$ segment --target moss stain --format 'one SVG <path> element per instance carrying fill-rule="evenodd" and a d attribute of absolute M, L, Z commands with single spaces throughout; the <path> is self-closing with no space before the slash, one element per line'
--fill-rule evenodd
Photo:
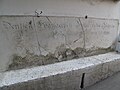
<path fill-rule="evenodd" d="M 94 47 L 88 50 L 81 48 L 77 48 L 73 50 L 69 48 L 65 48 L 64 46 L 61 46 L 57 48 L 54 54 L 49 53 L 49 54 L 45 56 L 43 55 L 34 55 L 33 53 L 27 52 L 27 55 L 24 57 L 22 57 L 16 54 L 13 55 L 12 62 L 9 66 L 8 70 L 15 70 L 25 68 L 37 66 L 45 65 L 54 63 L 64 61 L 73 59 L 78 58 L 90 56 L 95 55 L 102 54 L 113 51 L 114 50 L 109 47 L 110 48 L 100 48 L 94 49 Z"/>

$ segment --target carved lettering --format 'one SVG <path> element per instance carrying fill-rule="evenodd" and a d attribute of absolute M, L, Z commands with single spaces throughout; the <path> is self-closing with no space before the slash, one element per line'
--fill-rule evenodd
<path fill-rule="evenodd" d="M 26 30 L 33 29 L 33 27 L 30 23 L 29 25 L 29 22 L 21 23 L 17 24 L 13 24 L 9 22 L 5 21 L 2 22 L 5 29 L 10 30 L 10 29 L 17 30 Z"/>
<path fill-rule="evenodd" d="M 58 24 L 59 23 L 54 23 L 44 22 L 38 21 L 38 23 L 37 24 L 39 28 L 44 28 L 45 29 L 49 28 L 49 29 L 62 28 L 60 29 L 69 28 L 73 26 L 69 23 L 68 24 L 64 23 Z"/>

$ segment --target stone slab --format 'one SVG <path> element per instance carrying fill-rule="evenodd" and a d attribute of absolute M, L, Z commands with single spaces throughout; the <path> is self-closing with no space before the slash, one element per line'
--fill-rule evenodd
<path fill-rule="evenodd" d="M 39 67 L 29 68 L 29 69 L 21 69 L 22 70 L 8 71 L 8 72 L 0 73 L 0 90 L 39 90 L 40 88 L 41 90 L 80 90 L 81 89 L 81 84 L 83 82 L 83 85 L 84 85 L 83 87 L 86 87 L 95 84 L 96 82 L 101 81 L 102 79 L 104 79 L 110 76 L 117 72 L 120 71 L 120 55 L 113 52 L 112 53 L 102 54 L 98 56 L 98 58 L 101 57 L 102 59 L 96 59 L 94 58 L 95 57 L 97 58 L 97 56 L 91 56 L 91 57 L 81 58 L 81 59 L 75 59 L 75 60 L 71 60 L 71 61 L 64 61 L 64 62 L 56 63 L 57 64 L 45 65 L 45 66 L 39 66 Z M 81 78 L 83 77 L 83 73 L 85 73 L 84 79 Z M 102 60 L 104 60 L 104 62 Z M 117 58 L 116 57 L 117 56 Z"/>
<path fill-rule="evenodd" d="M 86 56 L 89 56 L 97 54 L 109 52 L 111 49 L 110 47 L 114 45 L 114 43 L 116 40 L 118 28 L 118 20 L 93 18 L 89 18 L 85 19 L 86 18 L 72 17 L 52 17 L 46 16 L 40 17 L 22 16 L 24 17 L 18 16 L 1 16 L 0 19 L 0 71 L 10 70 L 14 70 L 23 68 L 49 64 L 67 60 L 69 60 Z"/>
<path fill-rule="evenodd" d="M 12 63 L 12 59 L 14 55 L 19 55 L 23 57 L 27 54 L 27 52 L 35 53 L 36 55 L 40 53 L 38 47 L 36 36 L 34 29 L 34 26 L 32 17 L 0 17 L 0 43 L 1 41 L 0 46 L 0 71 L 3 71 L 7 69 L 10 63 Z"/>
<path fill-rule="evenodd" d="M 97 19 L 93 19 L 87 18 L 89 19 L 81 19 L 81 21 L 83 24 L 83 25 L 85 32 L 85 36 L 86 34 L 85 39 L 85 45 L 86 43 L 85 47 L 86 46 L 85 48 L 94 49 L 92 50 L 99 48 L 97 49 L 108 48 L 110 47 L 116 43 L 116 38 L 118 34 L 118 26 L 119 24 L 117 20 L 111 20 L 99 19 L 95 20 Z"/>

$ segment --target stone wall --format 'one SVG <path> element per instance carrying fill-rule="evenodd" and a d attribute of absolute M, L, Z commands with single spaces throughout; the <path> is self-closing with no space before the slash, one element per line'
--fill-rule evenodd
<path fill-rule="evenodd" d="M 116 19 L 105 19 L 93 18 L 89 18 L 86 16 L 85 18 L 75 17 L 55 17 L 45 16 L 41 17 L 23 16 L 1 16 L 0 19 L 0 71 L 1 71 L 24 68 L 39 65 L 43 65 L 62 61 L 69 60 L 74 59 L 72 58 L 77 58 L 94 55 L 96 54 L 105 53 L 111 51 L 113 46 L 115 45 L 116 39 L 118 32 L 118 20 Z"/>

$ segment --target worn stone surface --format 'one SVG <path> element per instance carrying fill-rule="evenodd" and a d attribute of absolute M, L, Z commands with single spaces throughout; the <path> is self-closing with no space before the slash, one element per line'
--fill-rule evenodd
<path fill-rule="evenodd" d="M 83 84 L 83 88 L 94 84 L 110 76 L 119 71 L 120 71 L 120 55 L 116 53 L 112 52 L 114 53 L 110 53 L 93 56 L 84 58 L 77 59 L 69 61 L 62 62 L 54 64 L 42 66 L 26 69 L 17 70 L 0 73 L 0 90 L 41 90 L 80 90 L 81 88 L 82 82 Z M 83 74 L 84 73 L 85 75 L 83 79 L 82 80 Z"/>
<path fill-rule="evenodd" d="M 10 70 L 23 68 L 36 66 L 37 65 L 42 65 L 49 64 L 62 61 L 69 60 L 76 58 L 84 57 L 107 52 L 112 51 L 111 47 L 114 45 L 117 35 L 118 25 L 118 21 L 116 20 L 99 19 L 89 18 L 69 17 L 20 17 L 16 17 L 10 16 L 12 17 L 7 17 L 1 16 L 3 17 L 0 17 L 0 53 L 0 71 Z"/>
<path fill-rule="evenodd" d="M 104 20 L 100 19 L 98 20 L 94 19 L 91 19 L 87 18 L 89 19 L 81 19 L 81 21 L 82 21 L 85 32 L 86 37 L 85 40 L 85 44 L 86 48 L 91 48 L 95 49 L 100 48 L 108 48 L 111 46 L 109 45 L 114 45 L 115 41 L 116 43 L 115 39 L 117 36 L 118 31 L 117 30 L 118 26 L 118 22 L 114 22 L 114 24 L 112 20 L 106 20 L 102 19 Z"/>
<path fill-rule="evenodd" d="M 26 52 L 28 52 L 28 51 L 37 55 L 37 54 L 39 55 L 38 45 L 37 42 L 36 35 L 34 30 L 34 26 L 32 17 L 0 17 L 1 26 L 0 29 L 0 57 L 1 57 L 0 60 L 0 71 L 2 71 L 6 70 L 7 67 L 8 69 L 9 64 L 12 63 L 12 59 L 14 54 L 21 56 L 26 56 Z"/>

